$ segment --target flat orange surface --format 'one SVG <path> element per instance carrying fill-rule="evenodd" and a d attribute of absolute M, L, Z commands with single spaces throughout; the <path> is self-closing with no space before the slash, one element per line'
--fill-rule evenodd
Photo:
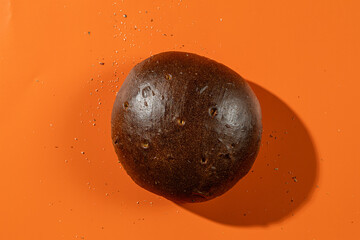
<path fill-rule="evenodd" d="M 180 0 L 176 1 L 94 0 L 0 0 L 0 197 L 0 240 L 20 239 L 159 239 L 360 239 L 359 135 L 360 43 L 360 2 L 354 0 L 256 1 L 252 0 L 230 1 Z M 178 205 L 144 190 L 133 183 L 119 164 L 111 143 L 110 130 L 110 115 L 115 95 L 127 74 L 136 63 L 156 53 L 169 50 L 189 51 L 214 59 L 232 68 L 250 82 L 262 105 L 264 131 L 261 151 L 251 172 L 224 196 L 202 204 Z"/>

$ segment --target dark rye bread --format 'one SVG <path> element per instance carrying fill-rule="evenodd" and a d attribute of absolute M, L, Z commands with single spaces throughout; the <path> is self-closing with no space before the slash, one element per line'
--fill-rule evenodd
<path fill-rule="evenodd" d="M 254 93 L 244 79 L 234 71 L 222 64 L 198 55 L 182 52 L 165 52 L 153 56 L 137 64 L 128 75 L 118 93 L 113 107 L 111 123 L 113 145 L 120 161 L 126 171 L 135 182 L 143 188 L 177 202 L 199 202 L 209 200 L 226 192 L 248 173 L 253 164 L 259 149 L 262 131 L 261 114 L 259 103 Z"/>

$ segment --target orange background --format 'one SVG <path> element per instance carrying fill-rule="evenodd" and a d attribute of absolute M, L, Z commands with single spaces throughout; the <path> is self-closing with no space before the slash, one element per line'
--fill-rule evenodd
<path fill-rule="evenodd" d="M 318 1 L 256 1 L 252 0 L 236 1 L 155 1 L 35 0 L 0 0 L 0 191 L 0 239 L 268 239 L 360 239 L 359 153 L 358 148 L 359 123 L 360 33 L 359 1 L 326 0 Z M 230 67 L 249 80 L 261 103 L 263 114 L 264 133 L 260 154 L 251 172 L 224 196 L 203 204 L 178 205 L 144 190 L 133 183 L 118 163 L 110 139 L 110 115 L 115 95 L 127 74 L 135 64 L 153 54 L 168 50 L 189 51 L 212 58 Z"/>

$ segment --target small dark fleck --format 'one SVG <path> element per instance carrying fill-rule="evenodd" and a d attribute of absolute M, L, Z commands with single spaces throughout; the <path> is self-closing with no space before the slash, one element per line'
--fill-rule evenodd
<path fill-rule="evenodd" d="M 104 65 L 106 63 L 102 62 L 99 62 L 100 65 Z"/>
<path fill-rule="evenodd" d="M 91 33 L 90 31 L 87 32 L 89 36 Z"/>
<path fill-rule="evenodd" d="M 149 142 L 145 140 L 141 143 L 142 148 L 144 149 L 148 149 L 149 147 Z"/>
<path fill-rule="evenodd" d="M 220 153 L 219 155 L 218 153 L 218 156 L 220 159 L 231 160 L 231 157 L 229 153 L 224 154 Z"/>
<path fill-rule="evenodd" d="M 124 14 L 123 17 L 126 18 L 127 18 L 127 14 Z"/>
<path fill-rule="evenodd" d="M 211 108 L 210 107 L 209 112 L 210 115 L 213 119 L 216 115 L 217 116 L 218 113 L 217 108 L 213 108 L 215 107 Z"/>
<path fill-rule="evenodd" d="M 185 124 L 185 120 L 179 118 L 177 121 L 178 125 L 180 126 L 184 126 Z"/>
<path fill-rule="evenodd" d="M 170 161 L 171 161 L 175 160 L 173 156 L 171 155 L 167 155 L 167 159 L 165 160 Z"/>
<path fill-rule="evenodd" d="M 208 159 L 204 157 L 202 157 L 201 160 L 201 164 L 205 165 L 208 161 Z"/>

